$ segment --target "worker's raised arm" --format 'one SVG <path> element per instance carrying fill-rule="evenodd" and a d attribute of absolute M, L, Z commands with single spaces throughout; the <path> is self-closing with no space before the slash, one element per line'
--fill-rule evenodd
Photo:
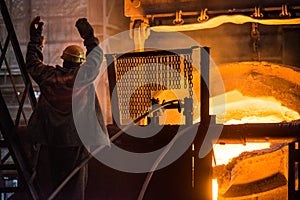
<path fill-rule="evenodd" d="M 36 81 L 39 85 L 43 79 L 44 81 L 44 76 L 48 76 L 48 75 L 53 67 L 44 64 L 43 59 L 43 55 L 42 51 L 43 49 L 44 37 L 42 36 L 42 32 L 44 23 L 41 21 L 39 16 L 36 16 L 31 23 L 30 28 L 30 40 L 27 47 L 26 60 L 26 67 L 27 71 L 35 81 Z"/>
<path fill-rule="evenodd" d="M 77 75 L 75 85 L 75 89 L 76 89 L 92 84 L 98 75 L 100 66 L 102 62 L 103 58 L 103 54 L 102 50 L 99 46 L 99 41 L 94 35 L 94 31 L 92 27 L 89 23 L 86 18 L 81 18 L 79 19 L 78 19 L 75 25 L 77 28 L 80 35 L 84 40 L 84 45 L 86 46 L 87 50 L 87 56 L 86 61 L 82 66 L 79 71 Z"/>
<path fill-rule="evenodd" d="M 87 55 L 99 44 L 99 40 L 94 36 L 94 31 L 92 27 L 89 23 L 86 18 L 82 18 L 78 19 L 75 25 L 77 28 L 80 34 L 80 35 L 84 40 L 84 45 L 86 46 L 87 50 Z"/>

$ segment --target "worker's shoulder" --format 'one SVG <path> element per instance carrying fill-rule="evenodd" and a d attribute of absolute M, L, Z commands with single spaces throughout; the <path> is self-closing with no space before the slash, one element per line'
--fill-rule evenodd
<path fill-rule="evenodd" d="M 53 68 L 55 68 L 55 72 L 56 71 L 59 73 L 66 74 L 70 73 L 74 73 L 74 72 L 78 71 L 78 68 L 73 67 L 75 68 L 66 68 L 59 65 L 57 65 Z"/>

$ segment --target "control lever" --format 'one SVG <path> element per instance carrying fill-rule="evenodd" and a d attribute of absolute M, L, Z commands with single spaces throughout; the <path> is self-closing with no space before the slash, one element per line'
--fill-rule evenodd
<path fill-rule="evenodd" d="M 165 106 L 164 109 L 178 109 L 178 112 L 181 113 L 181 107 L 182 105 L 180 100 L 175 100 L 173 101 L 172 101 L 170 105 Z M 165 100 L 163 100 L 162 105 L 165 103 L 166 103 Z"/>
<path fill-rule="evenodd" d="M 175 100 L 167 101 L 167 103 L 164 99 L 161 104 L 162 107 L 163 105 L 163 109 L 178 109 L 178 112 L 181 113 L 181 108 L 182 104 L 180 100 Z M 153 113 L 153 116 L 147 119 L 149 125 L 150 121 L 151 122 L 154 124 L 159 124 L 159 116 L 158 112 L 160 111 L 157 111 Z M 159 105 L 159 99 L 157 98 L 152 98 L 151 100 L 152 106 Z"/>

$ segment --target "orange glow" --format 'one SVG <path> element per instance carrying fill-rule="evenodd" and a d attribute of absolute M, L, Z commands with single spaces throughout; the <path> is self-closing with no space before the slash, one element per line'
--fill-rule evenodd
<path fill-rule="evenodd" d="M 281 105 L 281 103 L 272 97 L 266 97 L 256 98 L 243 96 L 241 93 L 235 90 L 225 94 L 226 98 L 226 106 L 224 114 L 218 112 L 218 107 L 211 106 L 214 113 L 218 113 L 217 120 L 222 122 L 225 124 L 232 124 L 255 123 L 275 123 L 285 121 L 290 121 L 295 120 L 300 118 L 298 113 Z M 239 144 L 214 145 L 214 153 L 216 161 L 216 165 L 228 164 L 232 158 L 239 156 L 243 152 L 263 149 L 270 148 L 270 143 L 249 143 L 245 145 Z M 217 180 L 213 180 L 213 199 L 216 200 L 218 199 L 218 185 Z M 215 101 L 212 98 L 211 102 Z"/>
<path fill-rule="evenodd" d="M 246 145 L 238 144 L 229 144 L 223 145 L 215 144 L 214 147 L 214 154 L 216 161 L 216 165 L 228 164 L 231 160 L 233 158 L 238 156 L 243 152 L 257 150 L 263 149 L 270 148 L 270 143 L 247 143 Z M 217 179 L 213 179 L 212 185 L 213 189 L 212 188 L 213 196 L 213 200 L 217 200 L 218 198 L 218 186 Z M 213 162 L 213 166 L 215 165 Z"/>
<path fill-rule="evenodd" d="M 256 123 L 269 123 L 290 122 L 294 120 L 300 119 L 299 113 L 282 105 L 281 102 L 270 96 L 268 97 L 253 97 L 245 96 L 240 92 L 236 90 L 225 93 L 225 105 L 218 103 L 220 96 L 217 96 L 210 99 L 210 113 L 216 116 L 216 123 L 223 124 L 233 124 Z M 168 124 L 179 124 L 184 123 L 184 119 L 181 114 L 176 110 L 169 110 L 161 113 L 161 122 Z M 181 98 L 181 96 L 175 96 L 171 91 L 167 91 L 162 93 L 157 96 L 161 99 L 167 99 L 169 100 L 174 99 Z M 197 110 L 198 106 L 195 106 L 194 115 L 194 123 L 200 122 L 200 117 L 199 119 L 200 112 Z"/>
<path fill-rule="evenodd" d="M 213 85 L 214 75 L 211 71 L 211 80 L 210 115 L 216 115 L 216 123 L 223 124 L 265 123 L 291 122 L 300 119 L 300 100 L 296 98 L 300 84 L 300 70 L 295 68 L 264 62 L 243 62 L 239 63 L 230 63 L 217 67 L 222 77 L 225 89 L 225 92 L 220 92 L 218 87 Z M 246 145 L 238 144 L 214 145 L 214 152 L 216 161 L 216 165 L 226 165 L 235 157 L 239 156 L 243 152 L 270 148 L 270 143 L 247 143 Z M 167 110 L 161 113 L 161 117 L 164 124 L 180 124 L 184 123 L 184 117 L 176 110 Z M 169 90 L 163 91 L 155 94 L 155 98 L 164 99 L 167 101 L 175 99 L 182 99 L 189 94 L 183 90 Z M 194 106 L 194 122 L 199 122 L 200 110 L 199 106 L 200 102 L 200 97 L 199 74 L 193 74 L 195 97 L 194 101 L 199 104 Z M 213 199 L 218 200 L 218 195 L 218 186 L 217 179 L 213 179 Z M 261 175 L 266 175 L 269 173 L 262 170 Z"/>
<path fill-rule="evenodd" d="M 249 23 L 257 23 L 265 25 L 285 25 L 300 24 L 300 19 L 255 19 L 248 16 L 240 15 L 222 15 L 215 17 L 208 20 L 204 22 L 200 23 L 189 24 L 177 26 L 159 26 L 151 27 L 150 29 L 157 32 L 164 32 L 185 31 L 189 31 L 205 29 L 215 28 L 223 24 L 228 23 L 240 24 Z"/>
<path fill-rule="evenodd" d="M 277 123 L 285 121 L 288 122 L 299 119 L 300 117 L 299 113 L 281 105 L 279 101 L 272 97 L 249 97 L 245 96 L 236 90 L 229 92 L 228 91 L 225 95 L 226 102 L 225 107 L 219 105 L 214 107 L 214 98 L 211 99 L 211 109 L 213 114 L 217 115 L 217 123 L 230 124 L 258 123 Z M 223 109 L 223 111 L 219 109 Z"/>
<path fill-rule="evenodd" d="M 217 123 L 224 124 L 262 123 L 268 123 L 289 122 L 300 119 L 300 102 L 297 96 L 300 83 L 300 71 L 299 69 L 266 62 L 241 62 L 239 63 L 230 63 L 218 66 L 218 70 L 222 78 L 225 89 L 225 93 L 219 90 L 218 83 L 214 83 L 217 72 L 211 71 L 211 82 L 210 113 L 216 116 Z M 194 92 L 194 105 L 194 122 L 199 122 L 200 110 L 199 106 L 200 102 L 200 76 L 198 72 L 193 72 Z M 188 96 L 188 92 L 183 89 L 177 90 L 166 90 L 155 94 L 154 97 L 167 101 L 177 99 L 183 99 Z M 176 110 L 169 110 L 161 114 L 161 117 L 166 124 L 180 124 L 185 123 L 181 113 Z"/>
<path fill-rule="evenodd" d="M 240 144 L 229 144 L 223 145 L 215 144 L 213 148 L 214 148 L 214 152 L 216 160 L 216 165 L 228 164 L 231 160 L 233 158 L 239 156 L 242 152 L 246 152 L 250 151 L 263 149 L 270 148 L 270 143 L 247 143 L 246 145 Z"/>
<path fill-rule="evenodd" d="M 222 66 L 219 69 L 224 81 L 226 92 L 222 94 L 219 94 L 213 90 L 218 88 L 212 87 L 212 96 L 210 99 L 210 114 L 216 115 L 216 122 L 224 124 L 264 123 L 270 123 L 289 122 L 300 119 L 298 106 L 300 102 L 298 99 L 293 99 L 293 94 L 297 92 L 297 88 L 300 84 L 300 74 L 297 70 L 287 67 L 283 67 L 279 65 L 262 62 L 245 62 L 243 63 L 235 63 Z M 270 143 L 247 143 L 246 145 L 238 144 L 214 145 L 214 152 L 216 161 L 216 165 L 226 165 L 235 157 L 239 156 L 243 152 L 270 148 Z M 176 124 L 183 123 L 182 114 L 175 110 L 162 112 L 162 117 L 165 123 Z M 167 100 L 178 99 L 183 99 L 187 94 L 183 91 L 164 91 L 159 93 L 154 97 Z M 194 122 L 200 121 L 199 102 L 199 85 L 194 84 L 194 88 L 198 101 L 198 105 L 194 105 Z M 213 189 L 213 199 L 218 200 L 218 186 L 217 179 L 213 179 L 212 185 Z M 199 75 L 194 74 L 194 79 L 196 83 L 199 81 Z M 276 81 L 285 80 L 282 82 L 274 82 L 275 77 L 279 77 Z M 275 84 L 271 86 L 267 85 L 271 82 Z M 288 91 L 281 88 L 289 88 Z"/>
<path fill-rule="evenodd" d="M 217 179 L 213 179 L 212 182 L 212 198 L 213 200 L 217 200 L 218 198 L 218 186 Z"/>

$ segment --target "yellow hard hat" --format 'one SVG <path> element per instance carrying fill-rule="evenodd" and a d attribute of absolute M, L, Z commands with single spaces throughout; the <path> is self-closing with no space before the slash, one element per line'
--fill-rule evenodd
<path fill-rule="evenodd" d="M 80 46 L 76 45 L 71 45 L 65 48 L 61 57 L 63 59 L 67 61 L 76 63 L 80 63 L 84 62 L 86 58 L 85 59 L 85 54 L 83 50 Z"/>

